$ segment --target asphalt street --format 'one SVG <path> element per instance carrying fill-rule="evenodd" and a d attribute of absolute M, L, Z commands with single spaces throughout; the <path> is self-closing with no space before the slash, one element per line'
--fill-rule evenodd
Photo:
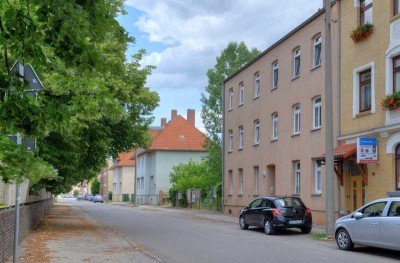
<path fill-rule="evenodd" d="M 354 252 L 340 251 L 334 242 L 315 240 L 312 234 L 305 235 L 296 230 L 285 231 L 272 236 L 265 235 L 261 229 L 252 229 L 245 231 L 241 230 L 236 222 L 236 218 L 223 215 L 202 213 L 201 212 L 144 206 L 134 207 L 111 204 L 91 203 L 84 201 L 71 201 L 74 205 L 81 209 L 91 217 L 110 227 L 147 251 L 161 262 L 173 263 L 222 262 L 240 263 L 245 262 L 294 262 L 298 263 L 321 262 L 372 262 L 400 262 L 400 252 L 357 246 Z"/>

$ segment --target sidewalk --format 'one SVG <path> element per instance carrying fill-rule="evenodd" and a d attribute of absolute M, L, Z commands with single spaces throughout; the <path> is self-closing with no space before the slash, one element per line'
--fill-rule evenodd
<path fill-rule="evenodd" d="M 145 251 L 136 245 L 99 222 L 88 217 L 77 208 L 67 203 L 56 203 L 51 209 L 35 230 L 31 231 L 27 237 L 19 246 L 19 262 L 39 262 L 43 263 L 48 262 L 120 262 L 129 262 L 148 263 L 159 262 Z M 12 257 L 7 261 L 12 263 Z"/>

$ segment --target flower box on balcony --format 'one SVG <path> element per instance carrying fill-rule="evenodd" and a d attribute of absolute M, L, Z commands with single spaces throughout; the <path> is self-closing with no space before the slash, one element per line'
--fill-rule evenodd
<path fill-rule="evenodd" d="M 355 30 L 352 31 L 350 35 L 351 39 L 355 42 L 358 42 L 366 39 L 372 34 L 374 30 L 374 26 L 372 24 L 368 23 L 366 23 L 366 24 L 358 26 Z"/>
<path fill-rule="evenodd" d="M 386 96 L 382 101 L 381 106 L 382 104 L 382 109 L 385 110 L 391 111 L 398 110 L 400 107 L 400 93 L 399 91 L 397 92 L 393 92 L 395 93 Z"/>

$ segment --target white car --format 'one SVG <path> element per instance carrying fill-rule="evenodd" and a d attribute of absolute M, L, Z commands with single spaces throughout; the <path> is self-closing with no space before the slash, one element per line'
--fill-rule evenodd
<path fill-rule="evenodd" d="M 396 198 L 386 198 L 373 201 L 367 204 L 348 215 L 338 219 L 335 224 L 335 239 L 340 250 L 352 250 L 355 244 L 370 246 L 400 251 L 400 197 Z"/>
<path fill-rule="evenodd" d="M 95 195 L 93 198 L 93 203 L 99 202 L 103 203 L 103 197 L 100 195 Z"/>

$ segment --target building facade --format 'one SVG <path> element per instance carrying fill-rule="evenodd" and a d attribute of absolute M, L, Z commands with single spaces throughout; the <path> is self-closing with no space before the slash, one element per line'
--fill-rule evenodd
<path fill-rule="evenodd" d="M 202 160 L 206 155 L 206 150 L 203 145 L 205 140 L 205 135 L 195 127 L 195 111 L 188 108 L 186 121 L 182 116 L 178 115 L 176 110 L 172 110 L 171 115 L 171 121 L 167 123 L 165 118 L 161 119 L 161 127 L 152 127 L 150 133 L 153 139 L 151 146 L 147 149 L 138 149 L 136 157 L 137 168 L 136 185 L 136 204 L 149 204 L 158 205 L 166 202 L 171 185 L 169 176 L 172 171 L 174 166 L 191 161 L 198 162 Z"/>
<path fill-rule="evenodd" d="M 400 112 L 395 105 L 390 111 L 382 105 L 383 99 L 400 90 L 400 73 L 399 69 L 400 61 L 400 18 L 399 9 L 400 1 L 396 0 L 375 1 L 369 0 L 343 0 L 342 5 L 341 20 L 342 26 L 341 41 L 342 45 L 341 74 L 341 128 L 339 138 L 340 145 L 355 146 L 358 138 L 372 138 L 377 139 L 377 163 L 357 164 L 355 154 L 348 160 L 343 173 L 343 184 L 341 194 L 341 206 L 345 212 L 349 212 L 369 201 L 389 196 L 400 196 Z M 373 33 L 363 38 L 354 40 L 348 36 L 358 26 L 364 26 L 368 24 L 373 24 Z"/>
<path fill-rule="evenodd" d="M 100 196 L 101 194 L 104 200 L 108 200 L 108 193 L 111 192 L 112 192 L 113 186 L 113 169 L 109 169 L 113 167 L 113 162 L 111 159 L 106 161 L 107 166 L 103 168 L 100 172 L 98 177 L 100 184 Z"/>
<path fill-rule="evenodd" d="M 224 159 L 223 183 L 224 201 L 224 212 L 236 215 L 255 198 L 259 196 L 291 195 L 301 197 L 307 206 L 313 210 L 314 223 L 321 226 L 325 221 L 325 171 L 318 159 L 325 151 L 324 106 L 325 97 L 324 84 L 324 41 L 325 37 L 324 26 L 325 11 L 322 9 L 266 50 L 253 60 L 224 81 L 224 126 L 223 131 L 224 145 L 223 149 Z M 338 86 L 338 11 L 337 4 L 333 4 L 332 11 L 332 35 L 333 78 L 334 126 L 334 135 L 336 139 L 339 133 Z"/>
<path fill-rule="evenodd" d="M 135 170 L 136 162 L 134 159 L 135 154 L 134 150 L 129 152 L 119 154 L 118 159 L 114 160 L 114 164 L 111 169 L 113 170 L 113 178 L 112 183 L 113 181 L 112 192 L 112 201 L 119 201 L 117 202 L 125 201 L 129 201 L 135 193 Z"/>

